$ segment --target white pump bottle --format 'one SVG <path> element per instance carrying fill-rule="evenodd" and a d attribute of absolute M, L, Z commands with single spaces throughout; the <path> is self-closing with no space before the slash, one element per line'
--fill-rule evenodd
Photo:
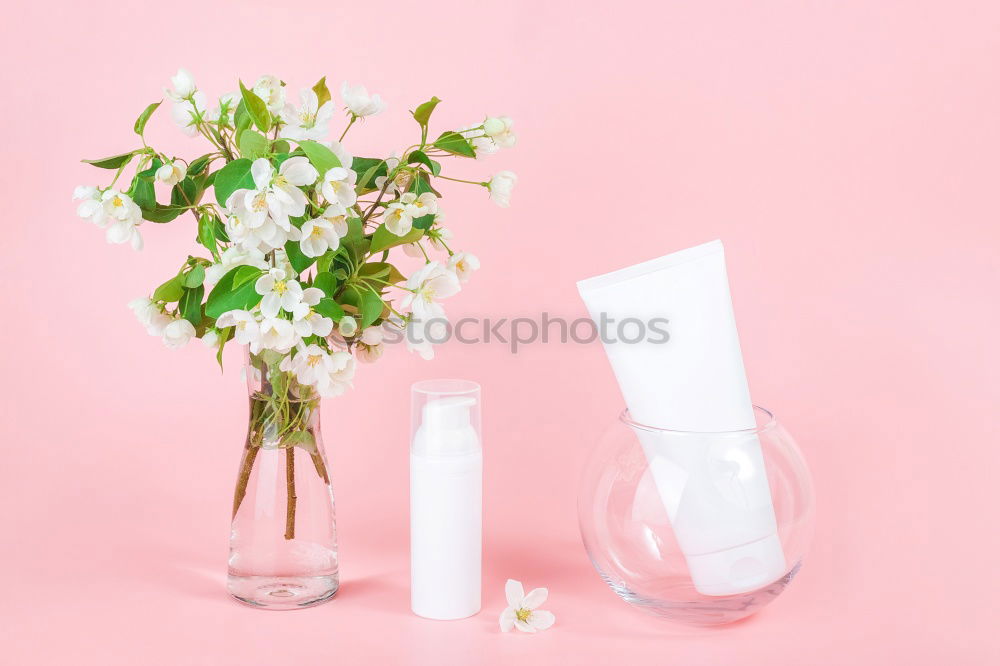
<path fill-rule="evenodd" d="M 460 382 L 470 390 L 456 393 L 457 382 L 448 381 L 444 390 L 435 390 L 431 381 L 414 385 L 414 421 L 419 421 L 412 439 L 410 453 L 411 608 L 414 613 L 425 618 L 444 620 L 464 618 L 476 614 L 481 608 L 482 501 L 482 453 L 478 429 L 479 386 L 470 382 Z"/>

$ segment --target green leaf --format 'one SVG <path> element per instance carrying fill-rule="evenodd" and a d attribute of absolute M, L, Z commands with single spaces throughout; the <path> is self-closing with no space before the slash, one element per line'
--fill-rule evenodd
<path fill-rule="evenodd" d="M 237 133 L 250 127 L 253 122 L 247 110 L 245 102 L 241 99 L 237 105 L 234 115 L 234 121 Z"/>
<path fill-rule="evenodd" d="M 204 288 L 200 283 L 197 287 L 191 288 L 185 288 L 179 303 L 179 309 L 183 318 L 189 321 L 193 326 L 197 326 L 201 323 L 202 315 L 201 305 L 204 294 Z"/>
<path fill-rule="evenodd" d="M 354 157 L 352 163 L 351 168 L 360 175 L 356 188 L 359 193 L 373 190 L 376 177 L 387 176 L 387 165 L 385 160 L 374 158 Z"/>
<path fill-rule="evenodd" d="M 219 256 L 215 229 L 216 217 L 207 213 L 203 213 L 199 218 L 198 223 L 198 242 L 209 250 L 217 260 Z"/>
<path fill-rule="evenodd" d="M 253 160 L 260 157 L 265 157 L 268 153 L 269 141 L 261 134 L 252 130 L 246 130 L 242 132 L 239 141 L 239 149 L 242 156 Z"/>
<path fill-rule="evenodd" d="M 420 217 L 413 220 L 413 227 L 418 229 L 425 230 L 429 228 L 433 223 L 436 216 L 432 214 L 428 214 Z"/>
<path fill-rule="evenodd" d="M 152 300 L 157 301 L 162 301 L 167 303 L 176 302 L 183 296 L 183 285 L 184 277 L 181 275 L 176 275 L 156 288 L 153 294 Z"/>
<path fill-rule="evenodd" d="M 240 81 L 240 89 L 243 101 L 247 112 L 253 122 L 262 132 L 266 133 L 272 126 L 270 113 L 268 111 L 265 102 L 257 95 L 252 91 L 247 89 L 244 84 Z"/>
<path fill-rule="evenodd" d="M 431 115 L 435 108 L 441 101 L 440 99 L 435 96 L 428 101 L 422 104 L 420 104 L 412 114 L 414 118 L 422 127 L 426 127 L 429 121 Z"/>
<path fill-rule="evenodd" d="M 231 326 L 227 328 L 218 331 L 219 341 L 218 349 L 216 353 L 216 359 L 221 369 L 223 369 L 223 365 L 222 356 L 225 345 L 232 336 L 233 330 Z"/>
<path fill-rule="evenodd" d="M 313 286 L 322 290 L 327 296 L 332 298 L 335 294 L 338 284 L 337 280 L 332 273 L 325 271 L 317 272 L 317 273 L 313 281 Z"/>
<path fill-rule="evenodd" d="M 408 164 L 419 163 L 426 165 L 430 170 L 432 174 L 436 176 L 440 173 L 440 164 L 430 159 L 423 151 L 415 150 L 408 155 Z"/>
<path fill-rule="evenodd" d="M 183 207 L 171 206 L 157 204 L 152 208 L 142 208 L 142 217 L 146 220 L 157 223 L 166 223 L 174 220 L 187 209 Z"/>
<path fill-rule="evenodd" d="M 161 101 L 148 105 L 135 121 L 134 128 L 135 133 L 141 136 L 148 121 L 151 116 L 161 104 L 162 100 Z"/>
<path fill-rule="evenodd" d="M 288 153 L 290 152 L 291 148 L 289 142 L 284 139 L 280 139 L 273 141 L 272 150 L 276 154 L 276 158 L 284 153 L 284 155 L 279 162 L 278 160 L 276 166 L 280 166 L 280 163 L 289 157 Z"/>
<path fill-rule="evenodd" d="M 189 176 L 196 176 L 203 172 L 211 162 L 211 155 L 204 155 L 197 158 L 188 165 L 187 174 Z"/>
<path fill-rule="evenodd" d="M 466 139 L 461 135 L 453 131 L 445 132 L 433 142 L 433 146 L 450 153 L 466 157 L 475 157 L 475 151 Z"/>
<path fill-rule="evenodd" d="M 352 287 L 346 291 L 343 296 L 343 301 L 357 308 L 361 316 L 361 327 L 364 328 L 369 326 L 380 317 L 384 308 L 384 304 L 380 296 L 369 288 L 350 285 Z"/>
<path fill-rule="evenodd" d="M 325 102 L 330 101 L 332 97 L 326 83 L 325 76 L 312 87 L 312 90 L 316 93 L 318 100 L 318 106 L 321 107 Z"/>
<path fill-rule="evenodd" d="M 254 281 L 263 274 L 262 270 L 253 266 L 241 266 L 237 268 L 233 277 L 233 288 L 236 289 L 251 281 Z"/>
<path fill-rule="evenodd" d="M 127 164 L 136 155 L 142 152 L 142 150 L 137 150 L 109 157 L 91 160 L 82 160 L 82 162 L 101 168 L 108 169 L 117 169 Z"/>
<path fill-rule="evenodd" d="M 219 205 L 224 207 L 232 193 L 239 189 L 250 189 L 255 187 L 251 172 L 252 160 L 245 158 L 241 158 L 228 163 L 216 173 L 214 184 L 215 197 Z"/>
<path fill-rule="evenodd" d="M 192 178 L 187 177 L 175 185 L 171 191 L 171 205 L 176 206 L 195 206 L 199 201 L 203 191 Z"/>
<path fill-rule="evenodd" d="M 389 263 L 385 262 L 369 262 L 362 266 L 358 271 L 358 275 L 363 278 L 372 278 L 393 284 L 406 280 L 406 278 L 396 267 Z"/>
<path fill-rule="evenodd" d="M 422 194 L 426 192 L 431 192 L 438 197 L 443 196 L 430 185 L 430 176 L 425 172 L 418 170 L 415 175 L 408 189 L 418 195 Z"/>
<path fill-rule="evenodd" d="M 309 257 L 303 254 L 298 241 L 292 240 L 288 240 L 284 247 L 285 251 L 290 263 L 297 273 L 302 273 L 306 270 L 316 261 L 316 257 Z"/>
<path fill-rule="evenodd" d="M 321 177 L 328 171 L 333 168 L 342 166 L 338 157 L 328 148 L 314 141 L 308 140 L 299 141 L 299 146 L 313 165 L 318 171 Z"/>
<path fill-rule="evenodd" d="M 128 194 L 139 207 L 144 210 L 151 210 L 157 208 L 157 203 L 155 197 L 154 181 L 156 172 L 162 164 L 160 158 L 153 158 L 149 168 L 137 173 L 134 178 Z"/>
<path fill-rule="evenodd" d="M 237 309 L 242 310 L 247 310 L 255 306 L 261 301 L 262 296 L 255 291 L 255 278 L 263 274 L 263 270 L 250 266 L 240 266 L 231 270 L 222 277 L 209 295 L 205 307 L 205 312 L 209 317 L 217 318 L 226 312 Z M 242 282 L 238 286 L 233 282 L 239 272 L 243 275 Z"/>
<path fill-rule="evenodd" d="M 423 236 L 423 230 L 418 228 L 414 228 L 405 235 L 401 237 L 394 234 L 390 231 L 382 223 L 375 231 L 372 237 L 369 252 L 374 253 L 379 252 L 400 245 L 415 242 Z"/>
<path fill-rule="evenodd" d="M 220 218 L 216 217 L 215 220 L 214 230 L 215 238 L 220 242 L 229 244 L 230 240 L 224 224 Z"/>
<path fill-rule="evenodd" d="M 197 263 L 189 272 L 185 274 L 184 281 L 184 286 L 190 289 L 193 289 L 200 286 L 204 283 L 205 275 L 205 270 L 203 264 Z"/>
<path fill-rule="evenodd" d="M 313 306 L 313 310 L 323 316 L 330 318 L 336 322 L 340 320 L 345 314 L 344 309 L 331 297 L 328 296 L 321 299 L 317 305 Z"/>

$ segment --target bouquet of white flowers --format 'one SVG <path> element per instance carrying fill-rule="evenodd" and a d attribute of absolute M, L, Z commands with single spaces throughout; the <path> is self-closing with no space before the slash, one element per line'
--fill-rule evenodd
<path fill-rule="evenodd" d="M 356 360 L 372 362 L 381 356 L 386 329 L 405 334 L 407 345 L 428 359 L 433 353 L 422 327 L 445 316 L 439 301 L 458 292 L 479 264 L 474 254 L 452 251 L 439 202 L 441 184 L 454 181 L 484 188 L 498 205 L 506 207 L 517 176 L 504 170 L 482 182 L 444 176 L 440 160 L 448 157 L 473 158 L 515 145 L 510 118 L 490 116 L 477 125 L 446 131 L 431 139 L 428 123 L 440 100 L 435 97 L 412 110 L 420 138 L 391 157 L 355 157 L 340 143 L 357 122 L 385 110 L 381 98 L 344 82 L 341 91 L 347 122 L 337 141 L 328 137 L 335 106 L 324 78 L 300 93 L 298 106 L 286 101 L 285 83 L 270 75 L 223 97 L 212 107 L 187 70 L 180 69 L 166 93 L 173 105 L 173 118 L 185 133 L 208 140 L 209 151 L 191 159 L 167 155 L 146 144 L 144 128 L 162 102 L 151 103 L 134 122 L 142 146 L 108 158 L 83 161 L 116 172 L 108 187 L 77 187 L 78 213 L 106 231 L 108 241 L 142 249 L 142 224 L 192 220 L 204 256 L 186 256 L 177 272 L 146 297 L 129 303 L 141 322 L 170 348 L 181 348 L 194 336 L 215 349 L 221 366 L 222 348 L 231 340 L 249 347 L 251 371 L 256 372 L 248 447 L 266 440 L 311 451 L 321 477 L 326 474 L 311 442 L 308 414 L 319 397 L 338 395 L 351 385 Z M 393 250 L 424 259 L 423 266 L 407 277 L 389 259 Z"/>

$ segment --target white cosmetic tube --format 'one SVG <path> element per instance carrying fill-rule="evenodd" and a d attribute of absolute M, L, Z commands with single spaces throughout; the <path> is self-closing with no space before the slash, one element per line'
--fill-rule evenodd
<path fill-rule="evenodd" d="M 756 426 L 734 319 L 722 243 L 717 240 L 601 276 L 580 281 L 577 286 L 593 320 L 603 330 L 602 341 L 633 421 L 649 428 L 634 427 L 650 467 L 650 471 L 697 590 L 712 597 L 739 594 L 763 587 L 787 573 L 759 442 L 753 431 Z M 670 336 L 649 334 L 651 320 L 659 320 Z M 648 335 L 633 343 L 638 322 L 642 322 Z M 752 432 L 713 436 L 742 429 Z"/>

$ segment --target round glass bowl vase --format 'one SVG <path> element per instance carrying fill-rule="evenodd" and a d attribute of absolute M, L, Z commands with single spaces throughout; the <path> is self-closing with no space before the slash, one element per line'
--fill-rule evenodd
<path fill-rule="evenodd" d="M 808 468 L 795 442 L 769 411 L 755 406 L 756 427 L 739 431 L 712 433 L 685 432 L 649 427 L 631 420 L 627 409 L 606 432 L 585 466 L 578 502 L 582 539 L 592 563 L 604 581 L 626 602 L 666 619 L 693 625 L 714 625 L 736 621 L 757 612 L 781 594 L 798 572 L 812 536 L 814 517 L 813 487 Z"/>

